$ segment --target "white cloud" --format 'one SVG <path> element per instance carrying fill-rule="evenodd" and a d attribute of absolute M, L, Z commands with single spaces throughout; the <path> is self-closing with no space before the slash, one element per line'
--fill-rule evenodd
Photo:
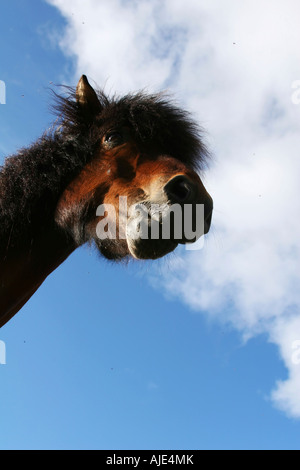
<path fill-rule="evenodd" d="M 218 321 L 229 323 L 247 337 L 264 331 L 278 347 L 289 374 L 287 379 L 276 384 L 271 396 L 275 404 L 291 416 L 300 417 L 300 365 L 292 362 L 294 342 L 300 339 L 300 291 L 299 287 L 300 245 L 300 209 L 299 186 L 300 164 L 300 107 L 292 103 L 293 83 L 300 78 L 300 53 L 299 2 L 291 0 L 270 2 L 244 1 L 152 0 L 100 2 L 96 0 L 50 0 L 68 18 L 68 27 L 60 45 L 67 54 L 76 57 L 77 74 L 86 73 L 100 84 L 106 84 L 106 89 L 121 92 L 147 87 L 154 89 L 170 87 L 184 104 L 190 108 L 208 130 L 211 146 L 216 156 L 216 161 L 205 182 L 215 201 L 214 229 L 201 252 L 188 252 L 174 263 L 173 269 L 164 276 L 165 289 L 191 306 Z"/>

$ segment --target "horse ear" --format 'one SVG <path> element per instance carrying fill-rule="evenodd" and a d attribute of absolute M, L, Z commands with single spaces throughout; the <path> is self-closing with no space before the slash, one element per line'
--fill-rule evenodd
<path fill-rule="evenodd" d="M 77 102 L 80 106 L 84 113 L 90 116 L 98 114 L 102 109 L 101 105 L 99 101 L 96 93 L 89 83 L 87 77 L 83 74 L 78 83 L 76 90 L 76 98 Z"/>

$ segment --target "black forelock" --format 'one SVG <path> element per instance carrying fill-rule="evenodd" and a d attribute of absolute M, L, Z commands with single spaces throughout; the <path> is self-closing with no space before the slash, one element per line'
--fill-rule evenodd
<path fill-rule="evenodd" d="M 209 153 L 204 142 L 204 132 L 190 113 L 180 107 L 165 93 L 149 94 L 142 92 L 127 95 L 121 98 L 114 96 L 110 98 L 103 92 L 98 90 L 97 94 L 101 107 L 101 111 L 91 122 L 87 122 L 86 117 L 82 112 L 76 100 L 76 92 L 74 88 L 66 87 L 68 95 L 63 97 L 56 94 L 56 105 L 54 109 L 59 112 L 63 127 L 68 134 L 72 133 L 79 134 L 88 126 L 90 132 L 94 137 L 99 136 L 99 131 L 106 132 L 110 127 L 129 126 L 133 139 L 141 146 L 145 152 L 152 150 L 174 157 L 196 170 L 201 170 L 205 168 L 209 160 Z"/>

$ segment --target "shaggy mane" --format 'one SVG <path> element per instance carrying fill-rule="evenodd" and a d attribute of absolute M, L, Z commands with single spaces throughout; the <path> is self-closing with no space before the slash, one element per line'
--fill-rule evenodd
<path fill-rule="evenodd" d="M 195 170 L 201 171 L 206 168 L 209 158 L 209 153 L 203 141 L 204 130 L 195 122 L 190 113 L 180 108 L 165 93 L 149 94 L 142 92 L 127 95 L 120 98 L 116 96 L 110 98 L 101 91 L 96 91 L 102 110 L 91 123 L 87 123 L 86 117 L 81 111 L 76 99 L 76 89 L 72 87 L 64 87 L 67 92 L 67 96 L 62 96 L 55 93 L 55 103 L 53 107 L 54 112 L 59 114 L 59 119 L 63 127 L 68 134 L 75 135 L 88 127 L 95 127 L 96 134 L 101 137 L 110 129 L 120 126 L 128 126 L 135 141 L 146 151 L 153 148 L 161 153 L 166 153 L 181 161 Z"/>

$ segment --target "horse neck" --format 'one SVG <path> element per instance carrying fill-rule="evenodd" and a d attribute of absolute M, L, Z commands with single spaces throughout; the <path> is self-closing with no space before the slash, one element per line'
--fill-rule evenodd
<path fill-rule="evenodd" d="M 61 234 L 56 231 L 48 232 L 39 234 L 35 239 L 28 243 L 21 244 L 16 250 L 8 250 L 1 260 L 0 265 L 0 328 L 21 309 L 23 306 L 35 292 L 47 277 L 52 272 L 74 251 L 75 247 Z"/>
<path fill-rule="evenodd" d="M 72 252 L 76 247 L 74 243 L 54 222 L 54 213 L 58 198 L 70 181 L 80 171 L 80 167 L 84 165 L 85 155 L 80 154 L 80 149 L 76 149 L 77 154 L 71 155 L 72 149 L 69 145 L 71 159 L 64 165 L 66 158 L 58 142 L 53 141 L 50 146 L 44 142 L 37 143 L 30 149 L 7 160 L 0 174 L 0 319 L 0 327 L 4 325 L 28 300 L 51 272 L 57 268 Z M 47 182 L 47 174 L 40 174 L 38 163 L 34 159 L 39 157 L 49 172 Z M 51 169 L 54 161 L 56 166 L 55 172 Z M 31 165 L 29 173 L 27 165 Z"/>

